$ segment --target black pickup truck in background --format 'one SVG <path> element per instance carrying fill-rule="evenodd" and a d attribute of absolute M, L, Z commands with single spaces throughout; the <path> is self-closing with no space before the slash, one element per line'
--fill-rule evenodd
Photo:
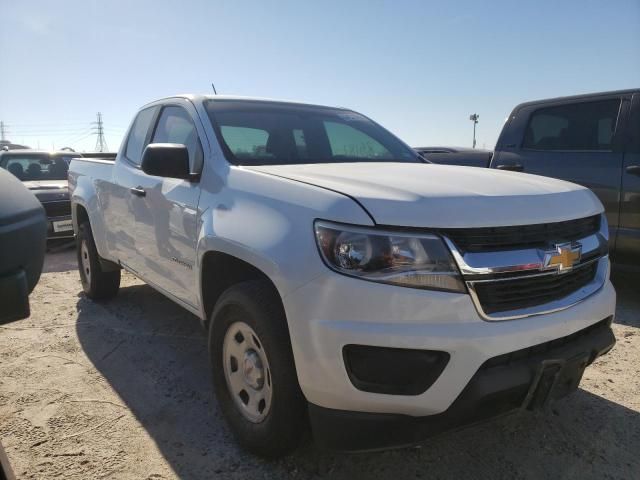
<path fill-rule="evenodd" d="M 22 182 L 24 186 L 32 192 L 42 204 L 47 216 L 47 240 L 73 239 L 73 227 L 71 221 L 70 200 L 69 200 L 67 175 L 70 159 L 74 157 L 81 157 L 80 153 L 61 151 L 53 152 L 25 149 L 0 152 L 0 168 L 7 170 Z"/>
<path fill-rule="evenodd" d="M 461 147 L 417 147 L 413 149 L 434 163 L 442 164 L 481 167 L 488 167 L 492 158 L 493 152 L 489 150 L 467 148 Z"/>
<path fill-rule="evenodd" d="M 596 194 L 605 206 L 610 232 L 610 247 L 613 259 L 620 263 L 640 266 L 640 89 L 634 89 L 541 100 L 523 103 L 515 107 L 505 123 L 492 156 L 485 151 L 468 152 L 463 149 L 451 149 L 431 147 L 415 148 L 428 160 L 439 163 L 484 167 L 523 172 L 562 179 L 586 186 Z"/>
<path fill-rule="evenodd" d="M 0 151 L 0 168 L 4 169 L 11 173 L 23 183 L 41 202 L 47 215 L 47 240 L 52 241 L 72 239 L 74 235 L 71 217 L 71 207 L 68 188 L 68 167 L 72 158 L 103 158 L 115 160 L 116 153 L 100 152 L 81 153 L 63 150 L 50 152 L 27 149 Z"/>

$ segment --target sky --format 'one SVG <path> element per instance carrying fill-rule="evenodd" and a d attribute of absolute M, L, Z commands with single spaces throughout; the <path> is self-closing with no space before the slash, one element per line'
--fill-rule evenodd
<path fill-rule="evenodd" d="M 101 111 L 109 150 L 116 150 L 135 112 L 148 101 L 178 93 L 210 93 L 214 81 L 218 93 L 284 99 L 351 108 L 372 118 L 413 146 L 471 146 L 473 126 L 468 115 L 478 113 L 477 147 L 493 148 L 506 117 L 516 104 L 529 100 L 591 92 L 640 87 L 640 0 L 494 1 L 311 1 L 123 0 L 0 0 L 0 118 L 11 141 L 45 149 L 68 147 L 93 152 L 97 141 L 91 123 Z"/>

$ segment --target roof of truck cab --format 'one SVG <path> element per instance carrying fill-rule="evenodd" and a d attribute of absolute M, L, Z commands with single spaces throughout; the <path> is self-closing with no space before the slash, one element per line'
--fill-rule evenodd
<path fill-rule="evenodd" d="M 623 95 L 627 94 L 640 93 L 640 88 L 636 88 L 634 89 L 630 89 L 610 91 L 598 92 L 583 94 L 568 96 L 534 100 L 521 103 L 516 106 L 514 110 L 516 110 L 527 106 L 539 104 L 559 102 L 588 99 L 592 97 L 615 95 Z"/>
<path fill-rule="evenodd" d="M 171 96 L 157 99 L 144 105 L 142 108 L 161 102 L 176 99 L 186 99 L 192 101 L 202 102 L 207 101 L 245 101 L 271 103 L 323 108 L 329 108 L 345 110 L 350 110 L 346 108 L 327 105 L 322 105 L 298 101 L 246 96 L 224 95 L 202 94 L 179 94 Z"/>

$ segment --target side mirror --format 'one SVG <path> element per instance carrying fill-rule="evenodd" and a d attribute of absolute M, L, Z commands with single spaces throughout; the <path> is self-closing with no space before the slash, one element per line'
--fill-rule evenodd
<path fill-rule="evenodd" d="M 197 179 L 197 175 L 191 174 L 189 164 L 189 153 L 187 147 L 181 144 L 159 143 L 147 145 L 142 156 L 141 168 L 146 174 L 156 176 L 183 179 L 191 181 Z"/>

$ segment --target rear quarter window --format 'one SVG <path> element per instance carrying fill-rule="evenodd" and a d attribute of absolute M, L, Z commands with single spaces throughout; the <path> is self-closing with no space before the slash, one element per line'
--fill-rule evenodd
<path fill-rule="evenodd" d="M 541 108 L 531 114 L 525 133 L 522 147 L 526 149 L 561 151 L 566 150 L 605 151 L 611 150 L 620 107 L 620 98 L 611 100 L 584 102 Z"/>

